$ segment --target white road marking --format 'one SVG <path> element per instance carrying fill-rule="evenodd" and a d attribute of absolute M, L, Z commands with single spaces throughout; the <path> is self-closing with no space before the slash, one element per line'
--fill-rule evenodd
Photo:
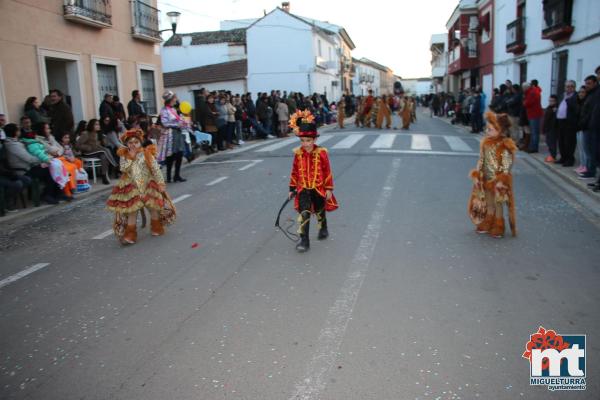
<path fill-rule="evenodd" d="M 254 166 L 263 161 L 264 160 L 254 160 L 249 164 L 245 166 L 238 169 L 238 171 L 244 171 Z"/>
<path fill-rule="evenodd" d="M 413 154 L 436 155 L 459 156 L 479 156 L 479 153 L 469 152 L 461 152 L 439 151 L 413 150 L 407 150 L 385 149 L 380 149 L 376 151 L 382 153 L 406 154 Z"/>
<path fill-rule="evenodd" d="M 316 143 L 317 145 L 321 145 L 334 137 L 333 135 L 328 135 L 326 136 L 321 136 L 318 138 L 317 139 Z"/>
<path fill-rule="evenodd" d="M 319 399 L 322 392 L 328 381 L 328 374 L 332 368 L 337 358 L 339 349 L 342 342 L 360 290 L 368 271 L 381 229 L 385 214 L 386 207 L 389 202 L 400 166 L 400 159 L 394 159 L 390 170 L 379 196 L 373 198 L 378 199 L 368 224 L 352 260 L 343 285 L 337 297 L 329 310 L 324 326 L 321 331 L 315 347 L 315 352 L 307 365 L 306 374 L 296 385 L 290 400 L 304 400 Z"/>
<path fill-rule="evenodd" d="M 365 135 L 363 134 L 351 134 L 336 144 L 331 148 L 336 149 L 348 149 L 352 147 L 362 139 Z"/>
<path fill-rule="evenodd" d="M 428 136 L 427 135 L 419 134 L 414 134 L 412 135 L 411 136 L 411 149 L 414 150 L 431 150 L 431 144 Z"/>
<path fill-rule="evenodd" d="M 276 150 L 289 145 L 297 141 L 298 141 L 298 139 L 294 137 L 290 138 L 289 138 L 279 141 L 278 142 L 265 147 L 263 147 L 257 150 L 254 151 L 256 152 L 268 152 Z"/>
<path fill-rule="evenodd" d="M 221 182 L 229 178 L 226 176 L 224 176 L 216 179 L 206 184 L 206 186 L 212 186 Z"/>
<path fill-rule="evenodd" d="M 94 240 L 100 240 L 104 239 L 113 234 L 113 230 L 111 229 L 110 229 L 92 238 Z M 180 196 L 175 199 L 172 200 L 174 204 L 184 200 L 192 196 L 191 194 L 185 194 Z"/>
<path fill-rule="evenodd" d="M 393 134 L 380 134 L 370 147 L 370 148 L 375 149 L 379 149 L 392 148 L 395 139 L 397 135 Z"/>
<path fill-rule="evenodd" d="M 32 273 L 37 271 L 50 265 L 49 263 L 38 263 L 26 269 L 0 281 L 0 288 L 8 285 Z"/>
<path fill-rule="evenodd" d="M 244 145 L 236 149 L 229 151 L 224 154 L 235 154 L 247 151 L 253 149 L 257 147 L 262 146 L 270 142 L 267 141 L 248 145 Z"/>
<path fill-rule="evenodd" d="M 457 151 L 472 151 L 473 149 L 465 142 L 460 138 L 456 136 L 444 136 L 444 138 L 452 150 Z"/>
<path fill-rule="evenodd" d="M 197 165 L 210 164 L 218 164 L 237 163 L 245 163 L 257 161 L 258 160 L 249 160 L 243 159 L 245 160 L 234 160 L 214 161 L 205 161 L 197 164 Z M 264 160 L 260 160 L 258 161 L 262 161 Z"/>
<path fill-rule="evenodd" d="M 101 240 L 113 234 L 113 230 L 111 229 L 110 229 L 98 235 L 93 237 L 92 239 L 95 240 Z"/>
<path fill-rule="evenodd" d="M 180 196 L 175 199 L 173 199 L 173 203 L 177 203 L 188 198 L 192 196 L 191 194 L 185 194 Z"/>

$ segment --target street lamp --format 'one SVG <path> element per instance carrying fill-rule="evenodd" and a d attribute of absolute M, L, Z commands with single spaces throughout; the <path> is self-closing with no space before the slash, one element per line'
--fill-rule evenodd
<path fill-rule="evenodd" d="M 179 20 L 181 13 L 176 11 L 171 11 L 166 13 L 170 23 L 171 23 L 171 28 L 162 30 L 160 32 L 172 31 L 174 36 L 176 34 L 176 30 Z"/>

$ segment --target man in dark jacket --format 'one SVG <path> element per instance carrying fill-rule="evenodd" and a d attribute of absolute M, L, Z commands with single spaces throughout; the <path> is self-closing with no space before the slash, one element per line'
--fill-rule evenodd
<path fill-rule="evenodd" d="M 108 116 L 112 119 L 111 120 L 115 118 L 115 114 L 114 109 L 112 104 L 113 102 L 113 97 L 112 95 L 108 93 L 104 95 L 104 99 L 100 105 L 99 110 L 100 119 L 102 120 L 104 117 Z"/>
<path fill-rule="evenodd" d="M 595 69 L 596 79 L 596 88 L 594 96 L 595 98 L 589 121 L 589 129 L 594 137 L 595 153 L 596 161 L 600 160 L 600 82 L 600 65 Z M 600 175 L 598 179 L 593 187 L 594 192 L 600 192 Z"/>
<path fill-rule="evenodd" d="M 206 99 L 206 88 L 201 88 L 196 98 L 197 107 L 195 110 L 195 119 L 200 122 L 202 132 L 206 132 L 206 127 L 205 129 L 204 123 L 205 119 L 209 112 L 208 105 Z"/>
<path fill-rule="evenodd" d="M 142 103 L 141 102 L 141 96 L 140 91 L 136 89 L 132 91 L 132 98 L 127 105 L 127 109 L 129 118 L 133 117 L 137 119 L 146 115 L 146 112 Z"/>
<path fill-rule="evenodd" d="M 73 133 L 74 119 L 70 106 L 65 103 L 63 93 L 57 89 L 50 90 L 50 105 L 48 115 L 51 119 L 51 126 L 53 135 L 56 137 L 60 144 L 62 135 L 66 132 Z"/>
<path fill-rule="evenodd" d="M 523 104 L 523 100 L 520 85 L 514 84 L 511 88 L 511 94 L 507 95 L 506 102 L 507 112 L 511 121 L 511 136 L 514 141 L 520 139 L 519 135 L 520 129 L 519 125 L 519 121 L 522 111 Z"/>
<path fill-rule="evenodd" d="M 600 126 L 598 126 L 598 117 L 594 115 L 599 111 L 599 97 L 598 80 L 595 75 L 591 75 L 585 78 L 585 85 L 587 93 L 586 98 L 583 104 L 579 121 L 579 128 L 583 131 L 584 143 L 584 150 L 588 157 L 587 166 L 587 172 L 580 175 L 582 179 L 589 178 L 593 178 L 596 176 L 597 158 L 597 148 L 598 136 L 600 133 Z"/>
<path fill-rule="evenodd" d="M 565 167 L 569 167 L 574 165 L 574 154 L 576 147 L 576 138 L 578 118 L 577 105 L 576 85 L 575 81 L 569 80 L 565 82 L 565 93 L 561 102 L 559 103 L 556 115 L 558 134 L 558 144 L 560 156 L 556 163 L 561 164 Z"/>

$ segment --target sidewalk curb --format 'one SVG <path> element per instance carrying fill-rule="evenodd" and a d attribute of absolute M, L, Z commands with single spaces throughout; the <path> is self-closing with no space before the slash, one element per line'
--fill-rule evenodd
<path fill-rule="evenodd" d="M 535 154 L 530 154 L 520 151 L 518 153 L 518 158 L 528 162 L 531 167 L 535 169 L 547 173 L 545 174 L 552 173 L 564 183 L 577 190 L 581 194 L 582 194 L 600 206 L 600 196 L 589 189 L 586 181 L 580 180 L 568 172 L 571 168 L 563 169 L 566 167 L 556 166 L 553 164 L 546 163 L 542 152 Z M 469 133 L 469 128 L 462 125 L 452 125 L 446 118 L 434 117 L 450 125 L 460 128 L 466 132 L 464 133 Z M 588 210 L 599 217 L 600 215 L 600 210 Z M 477 136 L 483 137 L 485 135 L 479 134 Z M 471 134 L 473 138 L 476 135 Z"/>
<path fill-rule="evenodd" d="M 4 216 L 0 218 L 0 231 L 7 231 L 28 223 L 38 218 L 48 217 L 68 210 L 77 206 L 91 202 L 103 195 L 108 196 L 114 185 L 115 184 L 103 185 L 98 189 L 76 195 L 76 200 L 69 203 L 61 203 L 57 205 L 43 204 L 38 207 L 29 207 L 13 213 L 8 213 Z M 182 171 L 190 167 L 199 164 L 216 156 L 226 156 L 229 152 L 221 152 L 208 155 L 202 154 L 189 163 L 182 164 Z M 327 131 L 336 128 L 337 122 L 320 127 L 320 132 Z M 282 138 L 276 138 L 268 141 L 275 141 Z M 112 182 L 117 182 L 113 178 Z"/>

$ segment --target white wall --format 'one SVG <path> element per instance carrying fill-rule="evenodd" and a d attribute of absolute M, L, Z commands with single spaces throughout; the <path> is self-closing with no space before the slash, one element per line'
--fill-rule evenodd
<path fill-rule="evenodd" d="M 381 93 L 381 71 L 371 66 L 371 65 L 360 62 L 355 62 L 356 70 L 353 80 L 354 91 L 356 95 L 368 95 L 368 91 L 369 89 L 373 90 L 373 95 L 378 96 L 386 93 Z M 373 82 L 365 82 L 361 83 L 360 80 L 361 75 L 373 76 Z"/>
<path fill-rule="evenodd" d="M 300 92 L 307 94 L 314 92 L 316 82 L 312 82 L 315 66 L 315 59 L 313 33 L 310 26 L 298 20 L 279 10 L 275 10 L 247 30 L 248 84 L 248 90 L 254 94 L 275 89 Z"/>
<path fill-rule="evenodd" d="M 417 81 L 416 86 L 416 95 L 419 96 L 426 94 L 432 93 L 433 91 L 432 86 L 432 82 L 433 81 L 430 80 L 426 81 Z"/>
<path fill-rule="evenodd" d="M 577 0 L 573 2 L 572 25 L 576 28 L 565 46 L 555 47 L 551 40 L 542 40 L 541 35 L 543 27 L 543 10 L 541 1 L 530 1 L 526 3 L 526 53 L 515 58 L 512 53 L 506 53 L 506 25 L 516 19 L 516 0 L 495 0 L 495 6 L 494 67 L 494 87 L 497 87 L 507 79 L 519 84 L 519 67 L 518 62 L 527 62 L 527 80 L 537 79 L 542 90 L 542 105 L 545 106 L 551 90 L 553 52 L 568 50 L 567 79 L 575 79 L 578 85 L 584 84 L 582 79 L 593 73 L 595 68 L 600 64 L 600 37 L 575 44 L 571 44 L 596 33 L 600 33 L 600 2 L 596 0 Z"/>
<path fill-rule="evenodd" d="M 204 87 L 208 91 L 228 90 L 235 94 L 243 94 L 247 92 L 245 80 L 234 80 L 236 81 L 220 82 L 216 82 L 197 85 L 193 85 L 164 88 L 174 92 L 180 101 L 187 101 L 194 105 L 194 96 L 193 91 Z"/>
<path fill-rule="evenodd" d="M 231 46 L 227 43 L 220 43 L 216 44 L 171 46 L 162 47 L 161 56 L 162 60 L 163 72 L 169 72 L 231 61 L 242 59 L 246 58 L 244 45 L 239 45 Z M 189 38 L 183 37 L 182 39 L 184 44 Z"/>

